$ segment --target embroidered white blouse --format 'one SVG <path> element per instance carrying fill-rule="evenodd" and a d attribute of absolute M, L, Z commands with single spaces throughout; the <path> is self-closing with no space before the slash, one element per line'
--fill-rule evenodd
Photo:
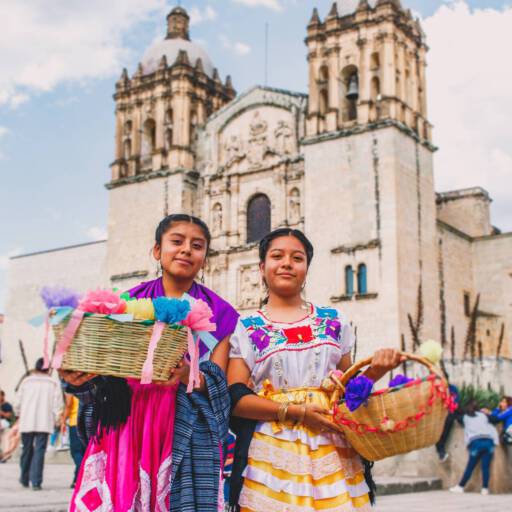
<path fill-rule="evenodd" d="M 355 338 L 351 327 L 346 317 L 333 308 L 312 306 L 309 314 L 299 321 L 291 323 L 273 322 L 260 311 L 250 316 L 240 318 L 230 341 L 231 345 L 230 358 L 243 358 L 251 372 L 251 379 L 255 386 L 255 392 L 260 391 L 265 380 L 269 379 L 275 389 L 285 389 L 301 387 L 319 387 L 323 378 L 337 366 L 343 356 L 351 351 Z"/>

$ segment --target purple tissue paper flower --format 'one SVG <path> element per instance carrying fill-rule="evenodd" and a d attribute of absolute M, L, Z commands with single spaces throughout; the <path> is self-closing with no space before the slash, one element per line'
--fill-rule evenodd
<path fill-rule="evenodd" d="M 46 306 L 49 309 L 57 307 L 70 307 L 76 310 L 80 299 L 80 294 L 67 288 L 56 286 L 52 287 L 46 286 L 41 289 L 40 295 Z"/>
<path fill-rule="evenodd" d="M 348 409 L 352 412 L 359 408 L 362 404 L 366 404 L 372 390 L 374 383 L 373 381 L 364 375 L 361 375 L 351 380 L 350 380 L 346 387 L 345 394 L 345 402 Z"/>
<path fill-rule="evenodd" d="M 415 379 L 413 379 L 401 374 L 397 374 L 389 383 L 389 387 L 395 387 L 403 385 L 414 380 Z"/>

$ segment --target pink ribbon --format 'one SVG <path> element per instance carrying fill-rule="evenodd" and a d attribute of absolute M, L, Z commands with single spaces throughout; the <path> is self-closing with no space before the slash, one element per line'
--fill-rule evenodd
<path fill-rule="evenodd" d="M 58 343 L 56 349 L 53 359 L 52 366 L 55 370 L 61 367 L 64 354 L 67 352 L 84 316 L 85 312 L 79 309 L 75 309 L 73 312 L 61 338 Z"/>
<path fill-rule="evenodd" d="M 147 356 L 142 369 L 141 384 L 151 384 L 153 377 L 153 365 L 154 355 L 158 342 L 162 335 L 164 329 L 166 325 L 164 322 L 156 321 L 154 325 L 152 335 L 149 344 L 148 349 Z"/>
<path fill-rule="evenodd" d="M 186 319 L 181 322 L 188 328 L 188 350 L 190 358 L 190 371 L 187 389 L 187 393 L 192 393 L 193 389 L 200 386 L 199 360 L 200 356 L 199 345 L 199 337 L 196 333 L 196 337 L 195 341 L 193 331 L 199 332 L 204 331 L 215 331 L 216 325 L 209 321 L 213 314 L 209 306 L 205 301 L 198 299 L 191 304 L 191 310 Z"/>
<path fill-rule="evenodd" d="M 43 358 L 44 360 L 43 365 L 43 369 L 48 369 L 50 363 L 49 356 L 49 345 L 48 341 L 49 335 L 49 311 L 46 315 L 45 320 L 45 329 L 43 341 Z"/>
<path fill-rule="evenodd" d="M 190 358 L 190 370 L 188 383 L 187 388 L 187 393 L 192 393 L 194 388 L 200 386 L 199 359 L 199 337 L 194 341 L 194 336 L 190 327 L 188 327 L 188 351 Z"/>

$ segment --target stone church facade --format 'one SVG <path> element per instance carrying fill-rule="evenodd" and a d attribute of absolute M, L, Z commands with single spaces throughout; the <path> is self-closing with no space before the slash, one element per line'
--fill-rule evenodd
<path fill-rule="evenodd" d="M 40 352 L 40 333 L 25 323 L 43 307 L 35 298 L 41 286 L 54 282 L 83 290 L 99 285 L 125 289 L 141 281 L 154 278 L 158 271 L 149 254 L 156 224 L 165 215 L 177 211 L 198 215 L 208 223 L 213 233 L 212 251 L 205 274 L 205 282 L 245 314 L 258 307 L 262 294 L 258 269 L 257 240 L 271 229 L 288 225 L 305 231 L 316 249 L 305 292 L 306 299 L 340 308 L 350 317 L 357 332 L 357 358 L 383 345 L 413 350 L 422 339 L 439 339 L 444 346 L 447 368 L 462 360 L 481 361 L 483 380 L 512 391 L 510 369 L 512 321 L 512 233 L 501 233 L 491 225 L 488 194 L 481 187 L 438 194 L 434 191 L 432 125 L 428 122 L 426 80 L 426 40 L 418 21 L 397 0 L 337 1 L 323 21 L 315 8 L 307 29 L 309 84 L 307 95 L 259 86 L 237 96 L 229 77 L 223 82 L 205 51 L 189 39 L 189 15 L 179 6 L 168 15 L 166 38 L 149 49 L 131 78 L 125 69 L 116 85 L 116 145 L 109 190 L 108 239 L 104 242 L 12 258 L 9 269 L 9 291 L 3 337 L 1 386 L 9 387 L 3 376 L 21 374 L 17 339 L 22 338 L 32 359 Z M 49 270 L 41 276 L 41 263 Z"/>

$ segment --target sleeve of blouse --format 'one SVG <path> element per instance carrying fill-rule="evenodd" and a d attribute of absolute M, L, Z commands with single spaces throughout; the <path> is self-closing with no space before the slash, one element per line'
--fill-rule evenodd
<path fill-rule="evenodd" d="M 251 341 L 245 328 L 240 320 L 238 320 L 235 330 L 230 339 L 230 358 L 237 359 L 235 358 L 243 359 L 251 371 L 255 364 L 255 355 L 253 350 Z"/>
<path fill-rule="evenodd" d="M 339 337 L 339 342 L 342 353 L 342 355 L 346 355 L 352 351 L 355 341 L 355 337 L 353 329 L 347 317 L 343 314 L 339 312 L 339 320 L 341 325 Z"/>

